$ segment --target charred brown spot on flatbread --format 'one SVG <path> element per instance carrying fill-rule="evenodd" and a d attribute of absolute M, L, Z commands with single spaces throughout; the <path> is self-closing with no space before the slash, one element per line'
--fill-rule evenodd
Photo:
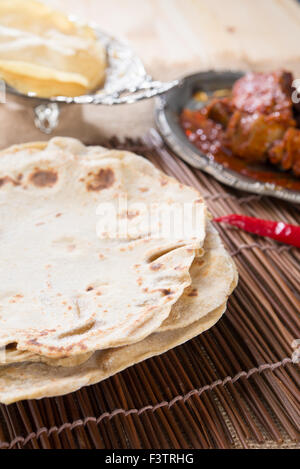
<path fill-rule="evenodd" d="M 114 171 L 113 173 L 112 169 L 108 168 L 109 169 L 100 169 L 100 171 L 96 174 L 94 174 L 92 179 L 87 183 L 87 190 L 90 191 L 100 191 L 106 189 L 110 187 L 114 184 L 115 178 Z"/>
<path fill-rule="evenodd" d="M 14 350 L 18 349 L 17 348 L 17 344 L 16 342 L 12 342 L 14 343 L 7 344 L 5 348 L 6 348 L 7 351 Z"/>
<path fill-rule="evenodd" d="M 53 187 L 57 181 L 58 177 L 56 172 L 49 170 L 36 170 L 30 177 L 31 182 L 36 186 L 39 187 Z"/>
<path fill-rule="evenodd" d="M 206 260 L 200 257 L 196 257 L 195 261 L 194 259 L 194 264 L 198 265 L 196 266 L 201 266 L 205 264 L 206 262 Z"/>
<path fill-rule="evenodd" d="M 7 177 L 3 177 L 5 178 L 1 178 L 0 181 L 0 187 L 1 187 L 8 182 L 9 182 L 9 178 Z"/>
<path fill-rule="evenodd" d="M 126 218 L 130 220 L 131 220 L 136 217 L 139 216 L 140 212 L 138 211 L 124 211 L 121 215 L 120 213 L 120 218 Z"/>
<path fill-rule="evenodd" d="M 1 178 L 0 179 L 0 188 L 5 185 L 5 184 L 10 183 L 16 186 L 17 185 L 19 185 L 19 182 L 15 181 L 15 180 L 8 176 L 6 176 Z"/>

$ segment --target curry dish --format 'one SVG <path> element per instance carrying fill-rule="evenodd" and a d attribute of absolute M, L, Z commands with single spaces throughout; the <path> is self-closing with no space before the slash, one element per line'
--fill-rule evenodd
<path fill-rule="evenodd" d="M 293 77 L 291 73 L 284 71 L 277 71 L 269 74 L 257 73 L 250 73 L 236 81 L 231 91 L 225 96 L 208 98 L 204 106 L 199 110 L 184 109 L 181 115 L 181 123 L 188 138 L 193 143 L 205 154 L 228 167 L 254 178 L 299 190 L 300 166 L 300 129 L 298 128 L 300 111 L 292 101 L 292 87 Z M 273 172 L 276 166 L 280 171 Z"/>

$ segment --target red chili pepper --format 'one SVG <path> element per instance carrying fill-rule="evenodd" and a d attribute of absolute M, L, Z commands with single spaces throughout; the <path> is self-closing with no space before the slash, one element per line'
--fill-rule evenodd
<path fill-rule="evenodd" d="M 214 219 L 215 222 L 223 222 L 237 227 L 251 233 L 271 238 L 280 242 L 300 248 L 300 226 L 293 225 L 275 221 L 265 220 L 253 217 L 235 214 L 232 214 Z"/>

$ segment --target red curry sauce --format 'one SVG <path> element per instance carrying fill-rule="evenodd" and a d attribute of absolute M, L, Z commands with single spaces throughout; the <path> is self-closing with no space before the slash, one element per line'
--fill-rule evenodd
<path fill-rule="evenodd" d="M 263 164 L 252 164 L 233 155 L 228 148 L 222 147 L 222 128 L 220 124 L 214 123 L 210 126 L 204 128 L 200 123 L 202 113 L 196 110 L 184 109 L 180 118 L 181 124 L 188 139 L 192 143 L 203 153 L 210 159 L 220 164 L 229 169 L 258 181 L 266 183 L 271 183 L 287 189 L 300 191 L 300 180 L 296 178 L 290 173 L 285 173 L 275 169 L 272 165 L 267 163 Z"/>

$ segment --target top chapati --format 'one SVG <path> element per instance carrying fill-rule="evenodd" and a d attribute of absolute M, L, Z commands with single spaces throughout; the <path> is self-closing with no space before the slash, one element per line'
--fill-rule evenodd
<path fill-rule="evenodd" d="M 189 271 L 196 255 L 201 254 L 206 228 L 206 211 L 204 202 L 198 192 L 164 175 L 144 159 L 128 152 L 109 151 L 99 147 L 86 147 L 76 140 L 57 137 L 48 143 L 28 144 L 12 147 L 0 154 L 0 211 L 1 223 L 0 264 L 1 274 L 0 297 L 0 347 L 15 343 L 18 349 L 54 358 L 62 358 L 84 354 L 93 351 L 138 342 L 159 328 L 170 313 L 172 306 L 191 283 Z M 181 209 L 186 204 L 188 208 L 179 218 L 177 211 L 172 232 L 160 232 L 162 221 L 158 207 Z M 111 223 L 115 211 L 123 224 L 121 231 L 114 233 Z M 179 229 L 186 225 L 191 227 L 186 233 Z M 197 222 L 195 226 L 189 223 L 194 215 Z"/>
<path fill-rule="evenodd" d="M 104 82 L 106 67 L 106 52 L 91 28 L 74 23 L 66 16 L 35 0 L 1 0 L 0 5 L 0 77 L 17 90 L 23 93 L 34 93 L 40 97 L 69 96 L 78 96 L 100 87 Z"/>

